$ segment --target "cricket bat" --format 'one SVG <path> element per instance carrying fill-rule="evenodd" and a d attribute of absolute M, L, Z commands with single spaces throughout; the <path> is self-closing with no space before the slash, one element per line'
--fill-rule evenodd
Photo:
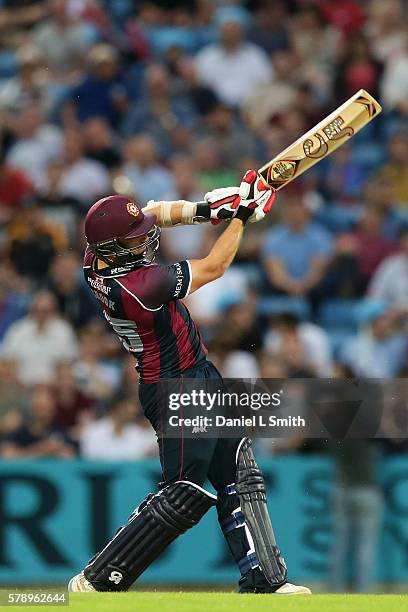
<path fill-rule="evenodd" d="M 281 153 L 258 170 L 259 173 L 268 184 L 276 190 L 280 189 L 342 145 L 380 113 L 382 109 L 381 105 L 365 90 L 361 89 L 349 99 L 314 127 L 288 147 Z"/>

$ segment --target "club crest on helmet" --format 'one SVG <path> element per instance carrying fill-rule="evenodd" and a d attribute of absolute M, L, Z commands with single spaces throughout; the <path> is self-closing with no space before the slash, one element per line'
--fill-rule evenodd
<path fill-rule="evenodd" d="M 128 213 L 136 217 L 139 215 L 140 211 L 136 204 L 132 202 L 128 202 L 127 205 L 127 209 Z"/>

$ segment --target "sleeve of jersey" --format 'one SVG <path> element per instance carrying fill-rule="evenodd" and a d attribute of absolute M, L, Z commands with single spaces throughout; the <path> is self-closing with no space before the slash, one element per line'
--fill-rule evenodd
<path fill-rule="evenodd" d="M 183 261 L 168 266 L 160 265 L 146 267 L 142 276 L 138 278 L 137 285 L 137 293 L 142 303 L 146 308 L 153 309 L 157 308 L 164 304 L 176 299 L 181 299 L 187 296 L 189 292 L 191 284 L 191 269 L 189 261 Z"/>

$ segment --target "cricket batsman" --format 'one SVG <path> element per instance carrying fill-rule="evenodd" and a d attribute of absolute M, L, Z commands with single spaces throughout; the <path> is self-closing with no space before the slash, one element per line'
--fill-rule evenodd
<path fill-rule="evenodd" d="M 126 591 L 171 542 L 196 524 L 211 507 L 216 506 L 219 523 L 240 573 L 239 593 L 310 594 L 309 588 L 288 583 L 286 564 L 276 543 L 267 507 L 264 479 L 254 457 L 250 439 L 166 438 L 160 435 L 159 380 L 172 378 L 221 379 L 219 372 L 206 357 L 207 352 L 199 332 L 182 299 L 224 274 L 236 255 L 247 222 L 258 222 L 269 212 L 275 197 L 275 191 L 267 186 L 254 170 L 247 172 L 239 188 L 217 189 L 206 194 L 203 202 L 149 202 L 142 212 L 138 203 L 124 196 L 114 195 L 101 199 L 90 208 L 85 221 L 85 232 L 88 244 L 84 259 L 85 279 L 101 305 L 106 318 L 128 351 L 135 356 L 140 377 L 139 396 L 144 413 L 157 433 L 163 478 L 156 493 L 149 493 L 107 545 L 89 561 L 84 570 L 69 581 L 70 591 Z M 159 245 L 161 229 L 181 224 L 193 224 L 208 221 L 215 224 L 228 219 L 228 225 L 205 258 L 158 266 L 154 261 Z M 203 489 L 207 478 L 216 490 L 216 497 Z"/>

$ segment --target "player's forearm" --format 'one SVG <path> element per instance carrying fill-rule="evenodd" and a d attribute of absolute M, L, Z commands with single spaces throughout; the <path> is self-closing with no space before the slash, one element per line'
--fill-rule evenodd
<path fill-rule="evenodd" d="M 156 222 L 159 227 L 171 227 L 177 225 L 190 225 L 196 222 L 195 219 L 197 215 L 197 203 L 183 200 L 178 200 L 176 201 L 156 201 L 149 204 L 144 208 L 144 212 L 147 212 L 155 214 L 157 220 Z"/>
<path fill-rule="evenodd" d="M 244 225 L 240 219 L 233 219 L 223 233 L 219 237 L 213 246 L 209 254 L 205 259 L 210 269 L 217 271 L 220 276 L 226 271 L 231 264 L 237 252 L 243 235 Z"/>
<path fill-rule="evenodd" d="M 243 224 L 241 220 L 237 219 L 233 219 L 227 228 L 216 241 L 207 257 L 199 260 L 190 260 L 192 277 L 190 293 L 195 291 L 204 285 L 222 276 L 231 264 L 237 252 L 243 233 Z"/>

